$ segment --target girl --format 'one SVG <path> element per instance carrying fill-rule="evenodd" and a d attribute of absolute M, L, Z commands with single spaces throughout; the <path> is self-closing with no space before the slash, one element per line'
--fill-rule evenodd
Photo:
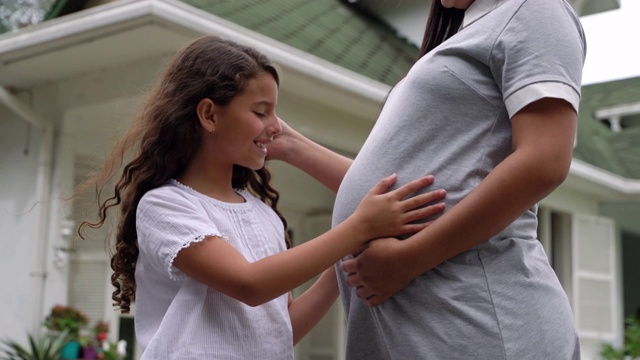
<path fill-rule="evenodd" d="M 366 241 L 376 238 L 417 232 L 427 225 L 411 223 L 444 209 L 442 204 L 422 206 L 444 196 L 443 191 L 436 191 L 404 200 L 408 195 L 433 182 L 433 177 L 423 177 L 396 190 L 384 193 L 395 181 L 395 175 L 384 178 L 375 185 L 354 214 L 340 226 L 313 240 L 286 251 L 285 237 L 286 223 L 276 208 L 279 193 L 269 185 L 270 174 L 264 167 L 268 145 L 282 129 L 275 112 L 278 99 L 278 75 L 274 66 L 266 57 L 250 48 L 207 35 L 193 42 L 177 54 L 151 94 L 133 126 L 117 146 L 95 184 L 103 183 L 133 145 L 138 147 L 133 159 L 125 165 L 112 197 L 100 203 L 99 222 L 82 222 L 80 229 L 103 226 L 109 208 L 120 205 L 121 215 L 117 231 L 115 253 L 111 258 L 113 299 L 123 312 L 128 312 L 132 301 L 136 301 L 136 334 L 145 359 L 293 359 L 293 345 L 317 323 L 338 295 L 334 270 L 331 265 Z M 294 301 L 288 292 L 328 268 L 316 285 Z"/>

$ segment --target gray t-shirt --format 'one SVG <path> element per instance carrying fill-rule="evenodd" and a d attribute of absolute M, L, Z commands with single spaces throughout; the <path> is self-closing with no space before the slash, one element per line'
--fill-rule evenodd
<path fill-rule="evenodd" d="M 447 190 L 446 205 L 449 210 L 473 190 L 494 168 L 512 152 L 511 117 L 529 103 L 545 97 L 563 98 L 578 109 L 581 77 L 586 45 L 579 20 L 565 0 L 476 0 L 466 12 L 464 25 L 460 32 L 417 62 L 405 77 L 391 91 L 372 131 L 345 177 L 338 192 L 332 223 L 338 224 L 351 214 L 367 192 L 379 179 L 395 172 L 398 176 L 397 186 L 427 174 L 433 174 L 436 180 L 431 189 L 442 188 Z M 343 272 L 337 271 L 347 320 L 347 359 L 579 359 L 578 341 L 569 302 L 536 236 L 536 206 L 525 213 L 507 228 L 486 242 L 445 262 L 417 278 L 407 287 L 378 307 L 368 308 L 345 283 Z"/>

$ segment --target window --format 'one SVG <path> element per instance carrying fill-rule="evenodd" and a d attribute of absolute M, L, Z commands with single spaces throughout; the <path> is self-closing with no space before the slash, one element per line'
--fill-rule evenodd
<path fill-rule="evenodd" d="M 630 104 L 627 104 L 601 109 L 595 112 L 595 117 L 608 125 L 613 132 L 620 132 L 627 128 L 636 127 L 640 126 L 640 103 L 634 103 Z"/>

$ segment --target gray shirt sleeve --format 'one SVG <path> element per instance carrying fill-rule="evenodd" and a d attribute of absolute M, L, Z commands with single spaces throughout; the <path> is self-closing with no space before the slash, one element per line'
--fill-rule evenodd
<path fill-rule="evenodd" d="M 577 17 L 571 8 L 563 2 L 548 2 L 543 6 L 537 6 L 536 1 L 526 1 L 509 21 L 498 38 L 492 49 L 490 66 L 495 79 L 503 94 L 505 103 L 510 117 L 530 103 L 545 97 L 552 97 L 565 99 L 577 110 L 580 94 L 582 70 L 586 54 L 586 43 L 582 28 Z"/>

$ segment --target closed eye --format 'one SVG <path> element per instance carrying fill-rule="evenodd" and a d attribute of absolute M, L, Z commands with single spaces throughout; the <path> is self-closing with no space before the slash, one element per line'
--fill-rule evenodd
<path fill-rule="evenodd" d="M 267 115 L 265 113 L 255 112 L 254 112 L 258 117 L 263 118 Z"/>

